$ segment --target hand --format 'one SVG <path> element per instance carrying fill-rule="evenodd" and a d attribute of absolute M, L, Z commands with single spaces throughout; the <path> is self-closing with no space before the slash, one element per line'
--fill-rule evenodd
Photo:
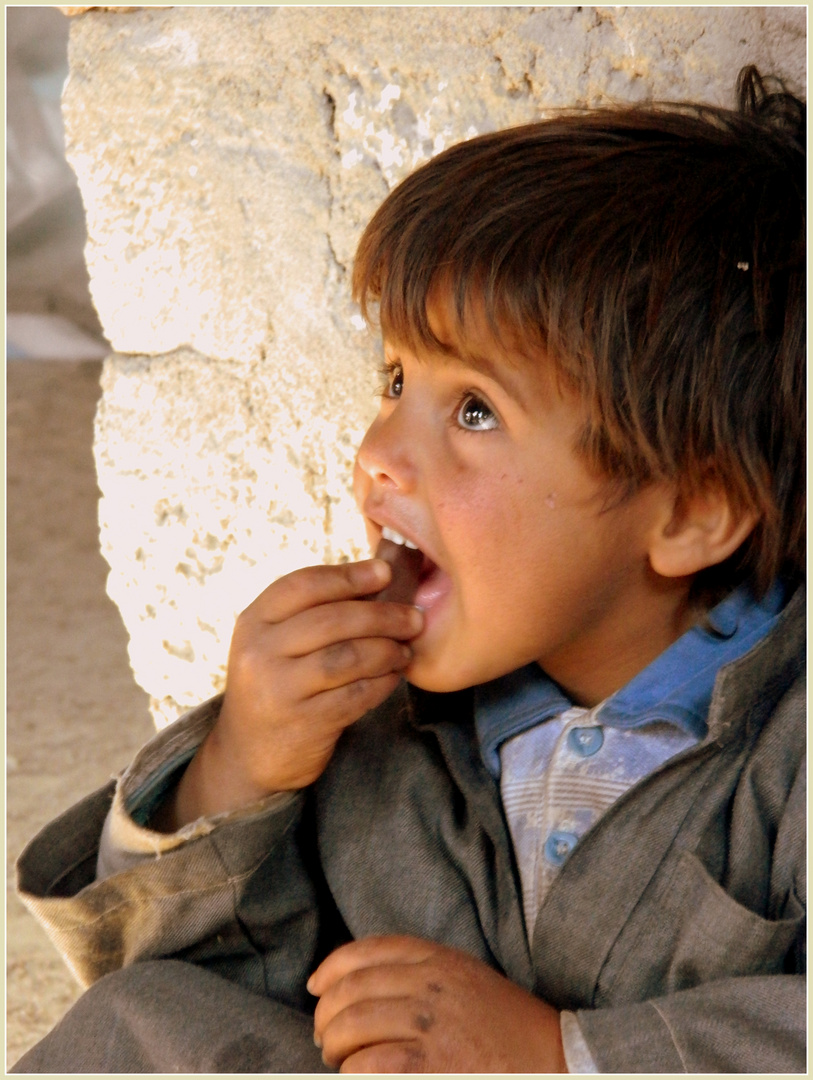
<path fill-rule="evenodd" d="M 391 695 L 412 655 L 407 642 L 422 630 L 423 614 L 411 605 L 362 600 L 388 583 L 392 570 L 383 560 L 367 560 L 359 563 L 311 567 L 294 572 L 274 582 L 238 618 L 230 646 L 225 696 L 219 718 L 182 777 L 175 794 L 150 824 L 153 828 L 170 832 L 201 816 L 245 806 L 275 792 L 302 788 L 315 781 L 325 768 L 343 729 Z"/>
<path fill-rule="evenodd" d="M 412 937 L 389 936 L 366 938 L 341 947 L 327 957 L 307 982 L 309 991 L 319 997 L 314 1020 L 315 1042 L 322 1048 L 324 1063 L 347 1073 L 400 1072 L 463 1073 L 504 1072 L 567 1072 L 561 1040 L 558 1012 L 483 963 L 459 950 Z"/>

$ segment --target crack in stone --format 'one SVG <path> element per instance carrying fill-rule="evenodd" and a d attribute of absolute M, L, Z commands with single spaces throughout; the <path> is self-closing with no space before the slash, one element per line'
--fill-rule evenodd
<path fill-rule="evenodd" d="M 494 60 L 499 66 L 499 70 L 502 81 L 506 88 L 506 95 L 512 99 L 517 99 L 523 97 L 529 97 L 532 92 L 533 88 L 532 82 L 527 71 L 523 73 L 521 85 L 513 76 L 509 75 L 502 57 L 494 52 Z"/>
<path fill-rule="evenodd" d="M 331 233 L 331 227 L 334 217 L 335 197 L 329 171 L 323 168 L 320 174 L 325 183 L 328 197 L 328 226 L 325 234 L 331 259 L 339 274 L 340 281 L 344 279 L 347 273 L 347 267 L 339 258 L 333 243 Z M 323 103 L 327 113 L 327 124 L 328 134 L 333 146 L 334 155 L 338 160 L 340 156 L 339 141 L 335 126 L 336 112 L 336 100 L 326 86 L 322 91 Z"/>

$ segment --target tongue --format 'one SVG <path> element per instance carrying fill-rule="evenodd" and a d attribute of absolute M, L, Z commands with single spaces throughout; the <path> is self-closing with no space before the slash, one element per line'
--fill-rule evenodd
<path fill-rule="evenodd" d="M 374 557 L 383 559 L 390 564 L 392 571 L 392 578 L 389 585 L 369 599 L 392 601 L 409 604 L 413 603 L 423 563 L 423 555 L 421 551 L 381 538 Z"/>

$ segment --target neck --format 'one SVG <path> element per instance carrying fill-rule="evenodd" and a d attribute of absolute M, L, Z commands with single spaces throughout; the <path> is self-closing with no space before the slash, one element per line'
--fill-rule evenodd
<path fill-rule="evenodd" d="M 558 684 L 574 704 L 591 709 L 619 690 L 684 634 L 703 614 L 705 610 L 689 602 L 689 583 L 680 579 L 658 579 L 657 588 L 636 605 L 631 604 L 625 612 L 623 623 L 597 624 L 594 633 L 584 641 L 578 653 L 568 652 L 567 664 L 558 665 L 555 658 L 541 665 L 546 674 Z"/>

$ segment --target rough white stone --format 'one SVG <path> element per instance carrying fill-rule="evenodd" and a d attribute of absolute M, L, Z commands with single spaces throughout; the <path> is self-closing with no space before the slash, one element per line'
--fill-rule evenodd
<path fill-rule="evenodd" d="M 156 720 L 162 723 L 222 686 L 233 617 L 269 581 L 301 564 L 361 556 L 366 548 L 350 492 L 353 451 L 373 413 L 377 348 L 348 299 L 348 272 L 360 231 L 387 191 L 414 167 L 459 139 L 534 119 L 553 107 L 656 98 L 732 103 L 736 74 L 747 61 L 782 74 L 797 91 L 805 85 L 805 8 L 186 7 L 136 10 L 126 16 L 92 9 L 71 23 L 71 74 L 64 101 L 70 160 L 77 173 L 88 214 L 90 287 L 106 333 L 118 353 L 106 362 L 96 436 L 102 545 L 111 567 L 109 586 L 131 636 L 131 658 L 137 679 L 153 697 Z"/>

